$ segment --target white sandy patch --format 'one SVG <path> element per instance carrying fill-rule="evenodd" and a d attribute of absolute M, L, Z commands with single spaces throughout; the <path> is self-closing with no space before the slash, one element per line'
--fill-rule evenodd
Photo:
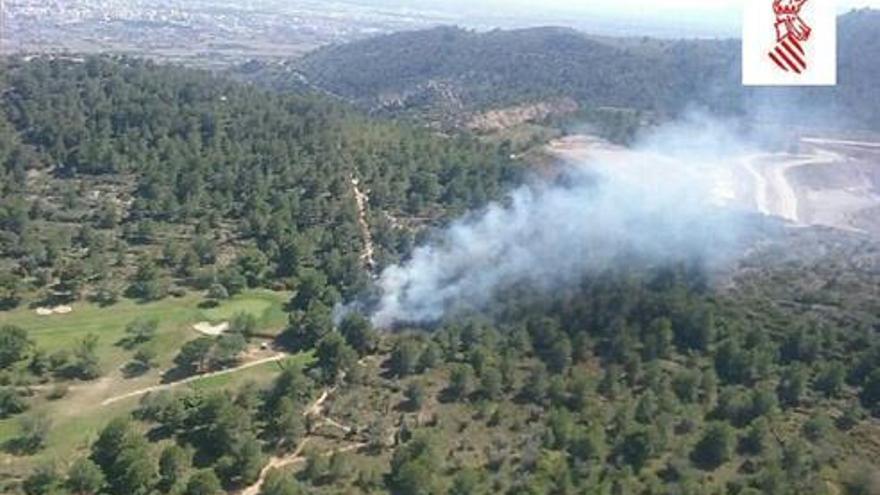
<path fill-rule="evenodd" d="M 61 306 L 49 307 L 38 307 L 35 311 L 37 315 L 43 316 L 47 316 L 55 314 L 67 314 L 73 311 L 73 307 L 66 305 L 59 305 Z"/>
<path fill-rule="evenodd" d="M 222 322 L 218 324 L 214 325 L 207 321 L 203 321 L 197 323 L 193 325 L 193 329 L 205 335 L 212 336 L 217 336 L 228 330 L 229 326 L 229 322 Z"/>
<path fill-rule="evenodd" d="M 592 168 L 605 175 L 640 181 L 652 180 L 662 187 L 668 183 L 685 180 L 707 190 L 713 204 L 753 210 L 765 215 L 777 217 L 796 225 L 822 225 L 851 230 L 861 230 L 859 216 L 880 204 L 880 197 L 877 193 L 877 172 L 880 168 L 880 142 L 827 139 L 815 137 L 801 138 L 802 145 L 797 152 L 778 152 L 762 151 L 712 159 L 702 166 L 676 167 L 675 158 L 644 151 L 616 146 L 593 136 L 574 135 L 551 142 L 548 147 L 549 152 L 560 159 Z"/>

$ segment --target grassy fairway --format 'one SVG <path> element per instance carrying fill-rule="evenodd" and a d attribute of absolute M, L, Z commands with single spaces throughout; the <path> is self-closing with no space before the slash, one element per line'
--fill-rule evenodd
<path fill-rule="evenodd" d="M 214 308 L 206 309 L 198 308 L 204 298 L 197 293 L 150 303 L 139 303 L 126 299 L 106 308 L 88 303 L 75 303 L 71 314 L 39 316 L 32 309 L 23 307 L 0 313 L 0 324 L 13 324 L 24 328 L 38 347 L 51 353 L 63 349 L 71 350 L 89 332 L 98 336 L 103 377 L 89 382 L 69 382 L 69 391 L 65 397 L 51 402 L 46 398 L 47 390 L 41 389 L 30 399 L 31 409 L 25 414 L 44 413 L 53 421 L 48 447 L 33 457 L 17 457 L 0 452 L 0 476 L 24 472 L 36 463 L 44 460 L 57 459 L 66 462 L 77 452 L 86 448 L 106 422 L 116 415 L 130 411 L 138 404 L 138 398 L 127 399 L 105 406 L 100 403 L 105 399 L 158 384 L 163 371 L 169 368 L 178 348 L 185 342 L 199 336 L 191 324 L 205 320 L 216 322 L 225 320 L 240 312 L 249 312 L 257 318 L 261 333 L 276 333 L 287 323 L 283 306 L 289 297 L 287 293 L 257 290 L 238 295 Z M 153 342 L 158 354 L 158 367 L 142 376 L 126 379 L 119 369 L 131 359 L 133 352 L 117 344 L 125 337 L 125 325 L 138 317 L 155 318 L 159 321 L 158 332 Z M 181 386 L 208 389 L 234 387 L 249 381 L 265 383 L 280 370 L 279 363 L 272 362 L 217 377 L 209 377 Z M 17 436 L 20 415 L 0 421 L 0 445 Z M 308 356 L 302 355 L 290 359 L 305 360 Z"/>
<path fill-rule="evenodd" d="M 225 320 L 240 312 L 248 312 L 257 317 L 260 329 L 272 332 L 280 329 L 286 324 L 286 315 L 282 308 L 287 299 L 287 294 L 268 291 L 246 291 L 211 309 L 201 309 L 197 306 L 205 299 L 200 294 L 189 294 L 180 298 L 167 298 L 153 303 L 140 303 L 130 300 L 123 300 L 111 306 L 102 307 L 89 303 L 73 304 L 74 312 L 62 315 L 39 316 L 31 309 L 23 307 L 7 312 L 0 312 L 0 324 L 12 324 L 24 328 L 36 345 L 50 353 L 62 349 L 70 350 L 87 334 L 91 333 L 99 336 L 99 351 L 105 371 L 117 368 L 128 360 L 132 353 L 117 344 L 125 337 L 125 326 L 137 318 L 156 318 L 159 322 L 158 334 L 154 342 L 159 357 L 160 367 L 168 365 L 182 342 L 199 336 L 191 327 L 193 323 L 204 320 L 215 321 Z"/>

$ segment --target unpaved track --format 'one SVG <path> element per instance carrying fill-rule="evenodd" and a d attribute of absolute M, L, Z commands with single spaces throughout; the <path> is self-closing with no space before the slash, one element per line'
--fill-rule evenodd
<path fill-rule="evenodd" d="M 825 150 L 817 150 L 813 153 L 805 156 L 782 155 L 780 160 L 775 160 L 771 163 L 766 163 L 769 157 L 773 159 L 774 155 L 756 154 L 745 157 L 739 162 L 754 179 L 754 199 L 757 210 L 763 214 L 779 216 L 791 222 L 798 223 L 802 221 L 799 211 L 799 201 L 797 193 L 787 175 L 790 170 L 804 166 L 820 164 L 831 164 L 842 160 L 841 155 Z M 763 160 L 764 164 L 758 163 Z"/>
<path fill-rule="evenodd" d="M 353 192 L 356 202 L 358 213 L 358 220 L 364 243 L 364 250 L 360 258 L 369 272 L 372 272 L 375 266 L 374 255 L 375 251 L 371 233 L 367 219 L 366 210 L 369 199 L 366 192 L 362 191 L 359 187 L 359 181 L 352 176 L 350 180 L 352 185 Z"/>
<path fill-rule="evenodd" d="M 273 456 L 261 471 L 256 482 L 240 491 L 238 495 L 258 495 L 269 472 L 273 469 L 278 469 L 303 462 L 306 458 L 302 455 L 305 448 L 309 443 L 311 437 L 305 436 L 295 450 L 288 454 L 280 456 Z M 352 431 L 350 427 L 341 424 L 324 415 L 323 405 L 330 396 L 336 390 L 336 386 L 324 390 L 319 397 L 303 410 L 303 416 L 316 416 L 326 423 L 339 428 L 346 432 Z M 351 451 L 366 446 L 364 442 L 356 442 L 349 445 L 323 453 L 322 456 L 329 456 L 333 454 Z"/>
<path fill-rule="evenodd" d="M 813 144 L 835 145 L 852 146 L 874 148 L 880 148 L 880 143 L 876 142 L 861 141 L 851 140 L 829 139 L 810 137 L 803 137 L 801 141 Z"/>
<path fill-rule="evenodd" d="M 291 355 L 287 353 L 278 353 L 272 356 L 260 359 L 243 364 L 237 367 L 225 369 L 214 372 L 196 375 L 178 381 L 151 386 L 108 398 L 101 402 L 101 406 L 105 406 L 123 400 L 143 395 L 152 392 L 170 389 L 178 386 L 194 382 L 202 379 L 234 373 L 267 363 L 279 361 Z"/>

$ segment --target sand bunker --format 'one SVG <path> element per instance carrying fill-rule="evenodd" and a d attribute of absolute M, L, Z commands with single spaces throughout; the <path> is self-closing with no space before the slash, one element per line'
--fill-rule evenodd
<path fill-rule="evenodd" d="M 205 335 L 212 336 L 217 336 L 228 330 L 229 326 L 229 322 L 222 322 L 218 324 L 214 325 L 207 321 L 203 321 L 197 323 L 193 325 L 193 329 Z"/>
<path fill-rule="evenodd" d="M 51 307 L 38 307 L 35 311 L 37 315 L 43 316 L 47 316 L 55 314 L 68 314 L 74 309 L 70 306 L 64 305 L 59 306 Z"/>

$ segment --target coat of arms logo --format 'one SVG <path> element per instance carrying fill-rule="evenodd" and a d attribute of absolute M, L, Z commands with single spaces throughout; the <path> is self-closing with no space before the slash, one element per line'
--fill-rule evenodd
<path fill-rule="evenodd" d="M 779 69 L 787 72 L 791 71 L 800 74 L 807 69 L 806 56 L 804 46 L 809 39 L 812 30 L 800 16 L 801 7 L 809 0 L 774 0 L 772 6 L 775 16 L 776 44 L 767 54 Z"/>

